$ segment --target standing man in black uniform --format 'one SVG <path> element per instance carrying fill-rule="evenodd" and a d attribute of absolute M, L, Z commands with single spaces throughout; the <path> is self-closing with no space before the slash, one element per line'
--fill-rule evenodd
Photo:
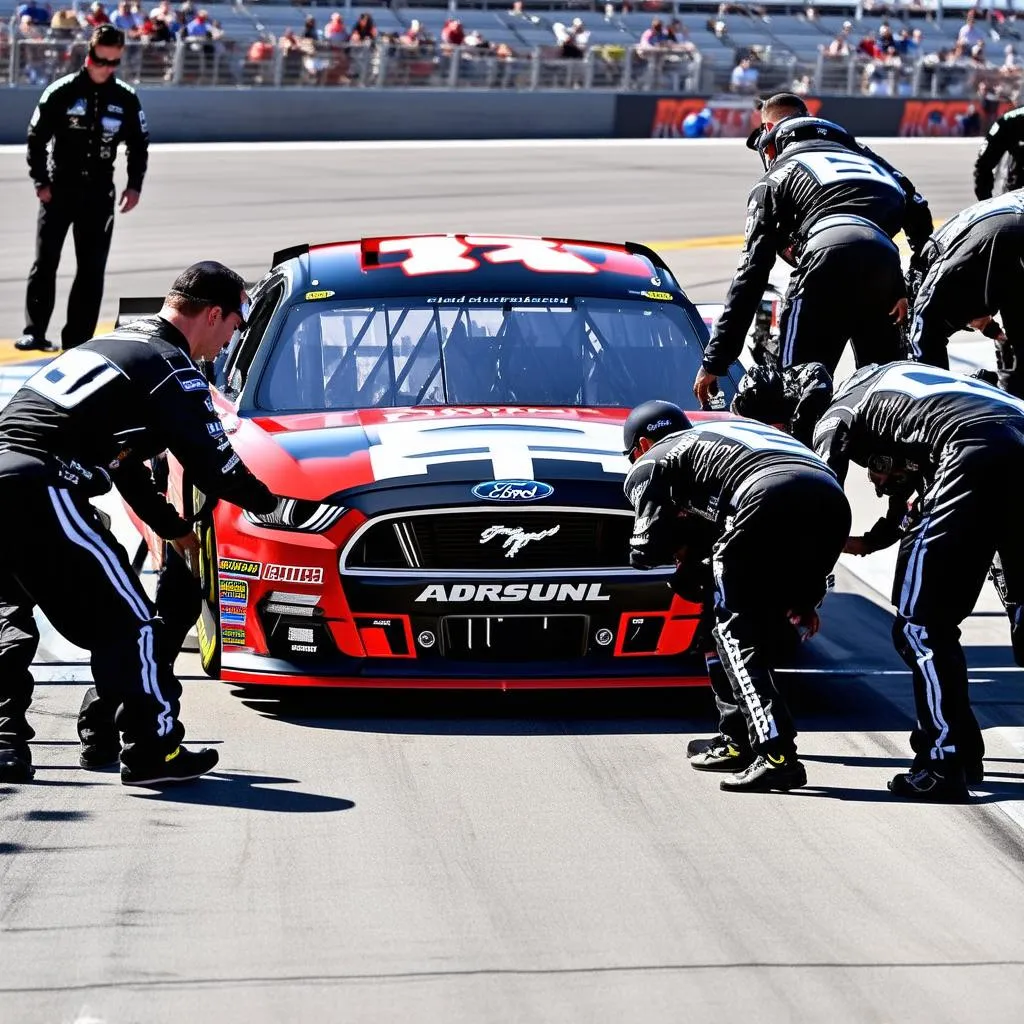
<path fill-rule="evenodd" d="M 791 277 L 780 322 L 780 353 L 754 353 L 757 361 L 773 360 L 781 368 L 818 360 L 833 374 L 847 341 L 852 341 L 858 366 L 900 358 L 902 343 L 899 322 L 906 316 L 906 289 L 899 252 L 892 239 L 902 228 L 916 254 L 932 231 L 932 218 L 926 202 L 903 175 L 835 123 L 809 116 L 804 101 L 790 94 L 778 94 L 762 104 L 762 127 L 747 142 L 760 154 L 767 171 L 749 194 L 743 255 L 694 383 L 694 393 L 705 409 L 720 377 L 740 355 L 751 321 L 766 289 L 777 254 L 796 269 Z"/>
<path fill-rule="evenodd" d="M 1024 105 L 1006 112 L 992 124 L 987 133 L 977 156 L 974 168 L 974 190 L 978 201 L 992 198 L 995 186 L 995 169 L 1004 156 L 1010 157 L 1004 192 L 1024 187 Z"/>
<path fill-rule="evenodd" d="M 954 332 L 973 326 L 995 341 L 998 385 L 1015 396 L 1024 397 L 1024 192 L 1018 191 L 987 199 L 964 209 L 935 232 L 922 249 L 924 275 L 915 298 L 910 335 L 910 354 L 915 360 L 948 369 L 948 339 Z M 1002 327 L 992 318 L 997 313 L 1001 316 Z"/>
<path fill-rule="evenodd" d="M 959 639 L 961 622 L 973 611 L 993 556 L 999 552 L 1008 590 L 1011 642 L 1016 662 L 1024 666 L 1024 623 L 1020 620 L 1024 593 L 1024 542 L 1019 527 L 1024 501 L 1024 402 L 974 378 L 903 361 L 860 370 L 847 381 L 819 422 L 813 441 L 817 452 L 844 481 L 850 461 L 866 467 L 878 493 L 904 503 L 915 490 L 921 495 L 920 514 L 902 536 L 892 598 L 897 613 L 892 632 L 896 649 L 912 672 L 917 721 L 910 743 L 916 754 L 910 773 L 896 775 L 888 784 L 892 793 L 918 799 L 960 801 L 967 798 L 966 783 L 983 777 L 981 732 L 970 706 L 966 660 Z"/>
<path fill-rule="evenodd" d="M 128 184 L 119 201 L 119 211 L 126 214 L 138 204 L 147 167 L 149 138 L 146 121 L 135 89 L 115 77 L 125 46 L 124 33 L 108 24 L 94 29 L 83 69 L 56 81 L 43 92 L 28 129 L 28 167 L 40 203 L 34 263 L 27 282 L 25 332 L 15 344 L 18 349 L 53 351 L 57 346 L 45 339 L 55 302 L 57 272 L 68 230 L 72 229 L 77 265 L 61 342 L 66 350 L 91 338 L 95 331 L 103 293 L 105 270 L 114 223 L 115 193 L 113 170 L 119 144 L 126 143 Z"/>
<path fill-rule="evenodd" d="M 797 757 L 794 724 L 771 676 L 771 652 L 785 620 L 813 635 L 819 626 L 817 608 L 827 591 L 827 580 L 850 530 L 850 506 L 833 473 L 810 449 L 782 431 L 751 421 L 714 421 L 691 426 L 682 411 L 669 403 L 646 403 L 632 412 L 624 426 L 625 448 L 633 465 L 623 487 L 636 512 L 630 559 L 640 569 L 710 557 L 714 586 L 714 638 L 724 677 L 710 671 L 720 711 L 720 734 L 689 748 L 693 768 L 731 773 L 720 785 L 723 790 L 748 791 L 788 790 L 806 784 L 806 771 Z M 747 727 L 738 729 L 737 707 Z"/>
<path fill-rule="evenodd" d="M 124 550 L 96 514 L 87 497 L 105 491 L 118 467 L 171 450 L 204 492 L 259 513 L 273 510 L 277 500 L 242 464 L 217 420 L 208 385 L 192 360 L 214 358 L 244 322 L 247 299 L 242 278 L 219 263 L 207 262 L 188 267 L 176 280 L 157 316 L 141 319 L 65 353 L 33 375 L 0 414 L 0 534 L 10 539 L 0 550 L 0 781 L 25 781 L 32 776 L 30 741 L 34 734 L 26 719 L 33 683 L 22 653 L 32 641 L 17 614 L 28 601 L 39 606 L 62 635 L 92 653 L 93 678 L 102 697 L 118 708 L 115 721 L 123 739 L 121 779 L 128 786 L 197 778 L 217 764 L 215 750 L 188 751 L 179 745 L 185 731 L 177 715 L 181 689 L 168 662 L 162 625 Z"/>

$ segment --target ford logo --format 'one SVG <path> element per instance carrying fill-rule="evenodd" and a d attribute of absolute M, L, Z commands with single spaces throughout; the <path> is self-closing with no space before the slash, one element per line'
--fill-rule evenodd
<path fill-rule="evenodd" d="M 534 501 L 551 496 L 554 492 L 554 488 L 548 484 L 532 480 L 494 480 L 478 484 L 472 488 L 473 496 L 483 500 L 503 502 L 515 502 Z"/>

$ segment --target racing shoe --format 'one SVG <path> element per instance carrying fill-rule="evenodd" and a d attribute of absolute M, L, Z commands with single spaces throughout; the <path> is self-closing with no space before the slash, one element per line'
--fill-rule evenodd
<path fill-rule="evenodd" d="M 20 783 L 32 781 L 35 771 L 31 763 L 31 759 L 21 756 L 18 751 L 11 749 L 2 749 L 0 753 L 0 782 Z"/>
<path fill-rule="evenodd" d="M 690 759 L 691 767 L 698 771 L 729 772 L 735 773 L 744 771 L 751 765 L 755 758 L 753 751 L 748 748 L 743 749 L 730 742 L 723 742 L 693 755 Z"/>
<path fill-rule="evenodd" d="M 806 785 L 807 778 L 804 766 L 793 754 L 759 754 L 745 770 L 720 782 L 720 789 L 725 791 L 752 792 L 786 791 Z"/>
<path fill-rule="evenodd" d="M 79 761 L 81 767 L 86 770 L 99 771 L 118 765 L 120 754 L 120 744 L 113 745 L 82 742 Z"/>
<path fill-rule="evenodd" d="M 982 783 L 984 780 L 984 762 L 981 758 L 972 763 L 968 762 L 965 766 L 965 777 L 966 781 L 969 785 Z"/>
<path fill-rule="evenodd" d="M 135 765 L 121 765 L 121 781 L 123 785 L 148 786 L 159 784 L 184 782 L 197 779 L 214 768 L 220 759 L 218 754 L 213 748 L 202 748 L 196 751 L 190 751 L 180 746 L 161 759 Z"/>
<path fill-rule="evenodd" d="M 687 748 L 687 758 L 692 759 L 695 755 L 700 754 L 719 746 L 726 744 L 728 741 L 724 735 L 720 734 L 707 738 L 700 738 L 689 741 Z"/>
<path fill-rule="evenodd" d="M 953 803 L 964 803 L 969 801 L 965 772 L 962 766 L 950 765 L 943 767 L 942 771 L 930 767 L 896 775 L 888 784 L 888 790 L 895 795 L 916 800 Z"/>
<path fill-rule="evenodd" d="M 24 334 L 15 341 L 14 345 L 17 350 L 24 351 L 38 350 L 46 352 L 56 352 L 59 346 L 55 343 L 46 339 L 37 338 L 29 334 Z"/>

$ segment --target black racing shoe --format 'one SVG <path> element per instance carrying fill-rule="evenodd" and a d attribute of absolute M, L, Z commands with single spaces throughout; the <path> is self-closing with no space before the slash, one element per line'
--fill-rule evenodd
<path fill-rule="evenodd" d="M 56 343 L 43 338 L 38 338 L 29 334 L 24 334 L 15 341 L 14 345 L 16 349 L 23 351 L 40 350 L 46 352 L 56 352 L 59 347 Z"/>
<path fill-rule="evenodd" d="M 930 767 L 896 775 L 888 784 L 888 790 L 895 795 L 922 801 L 928 801 L 954 803 L 966 803 L 969 799 L 964 768 L 951 765 L 940 770 Z"/>
<path fill-rule="evenodd" d="M 984 764 L 983 759 L 978 759 L 975 763 L 968 762 L 965 766 L 965 776 L 967 784 L 978 784 L 984 781 Z"/>
<path fill-rule="evenodd" d="M 83 743 L 81 747 L 79 761 L 81 767 L 86 770 L 98 771 L 118 766 L 120 755 L 120 745 L 96 744 Z"/>
<path fill-rule="evenodd" d="M 725 791 L 748 792 L 757 792 L 786 791 L 806 785 L 807 779 L 805 768 L 795 755 L 773 755 L 761 754 L 743 771 L 720 782 L 720 789 Z"/>
<path fill-rule="evenodd" d="M 132 766 L 122 765 L 121 774 L 122 785 L 150 786 L 158 784 L 183 782 L 197 779 L 211 770 L 218 763 L 219 757 L 218 752 L 211 748 L 202 748 L 196 751 L 190 751 L 180 746 L 164 758 Z"/>
<path fill-rule="evenodd" d="M 693 755 L 690 759 L 691 767 L 698 771 L 729 772 L 735 773 L 744 771 L 751 765 L 755 758 L 755 754 L 749 749 L 742 749 L 731 743 L 725 742 Z"/>
<path fill-rule="evenodd" d="M 17 751 L 10 749 L 2 749 L 0 753 L 0 782 L 21 783 L 28 782 L 33 779 L 35 771 L 30 758 L 22 757 Z"/>
<path fill-rule="evenodd" d="M 712 749 L 726 744 L 728 741 L 721 733 L 708 738 L 700 738 L 689 741 L 687 748 L 687 758 L 692 759 L 695 755 L 705 753 Z"/>

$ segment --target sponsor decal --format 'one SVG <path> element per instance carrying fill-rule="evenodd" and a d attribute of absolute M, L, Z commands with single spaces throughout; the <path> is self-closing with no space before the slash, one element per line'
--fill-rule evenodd
<path fill-rule="evenodd" d="M 753 129 L 760 126 L 760 115 L 747 98 L 729 97 L 708 99 L 697 97 L 690 97 L 685 99 L 661 98 L 656 101 L 650 128 L 650 137 L 689 138 L 684 123 L 690 115 L 700 115 L 706 110 L 710 116 L 702 131 L 702 136 L 746 138 Z M 816 115 L 822 106 L 822 99 L 803 97 L 811 115 Z"/>
<path fill-rule="evenodd" d="M 111 136 L 115 135 L 120 130 L 122 122 L 120 118 L 101 117 L 101 126 L 104 133 Z"/>
<path fill-rule="evenodd" d="M 672 297 L 671 293 L 663 291 L 646 290 L 641 292 L 641 296 L 651 299 L 662 301 L 671 301 Z"/>
<path fill-rule="evenodd" d="M 505 537 L 502 547 L 507 558 L 513 558 L 527 544 L 533 541 L 542 540 L 555 535 L 559 532 L 561 526 L 557 525 L 546 530 L 534 532 L 527 532 L 521 527 L 510 528 L 500 525 L 496 525 L 487 528 L 481 533 L 479 543 L 484 544 L 496 537 Z"/>
<path fill-rule="evenodd" d="M 572 305 L 572 299 L 568 296 L 519 295 L 515 296 L 499 295 L 462 295 L 460 296 L 439 296 L 427 298 L 428 304 L 443 305 L 506 305 L 568 306 Z"/>
<path fill-rule="evenodd" d="M 229 474 L 240 462 L 240 457 L 236 454 L 232 454 L 222 468 L 222 474 Z M 219 445 L 217 450 L 221 450 Z M 224 450 L 228 449 L 226 445 Z"/>
<path fill-rule="evenodd" d="M 87 113 L 87 104 L 85 98 L 80 98 L 73 103 L 67 110 L 67 116 L 71 117 L 80 116 L 85 116 Z"/>
<path fill-rule="evenodd" d="M 224 434 L 224 429 L 223 424 L 219 421 L 215 422 L 207 423 L 206 428 L 209 434 L 214 437 L 218 437 Z"/>
<path fill-rule="evenodd" d="M 246 631 L 244 628 L 230 627 L 226 627 L 221 630 L 222 641 L 226 645 L 243 646 L 246 642 Z"/>
<path fill-rule="evenodd" d="M 334 290 L 314 290 L 305 293 L 305 301 L 312 301 L 326 299 L 332 297 L 336 294 Z"/>
<path fill-rule="evenodd" d="M 233 558 L 221 557 L 218 562 L 219 573 L 223 575 L 238 576 L 259 579 L 262 568 L 262 563 L 255 561 Z"/>
<path fill-rule="evenodd" d="M 123 108 L 117 105 L 112 104 L 108 104 L 107 108 L 107 112 L 113 114 L 124 114 Z"/>
<path fill-rule="evenodd" d="M 416 602 L 462 603 L 467 602 L 579 602 L 610 601 L 610 595 L 602 592 L 603 583 L 539 583 L 532 584 L 455 584 L 449 587 L 439 584 L 429 585 L 415 598 Z"/>
<path fill-rule="evenodd" d="M 209 412 L 213 413 L 215 410 L 213 402 L 211 397 L 208 394 L 204 402 L 206 408 Z"/>
<path fill-rule="evenodd" d="M 240 610 L 240 606 L 221 605 L 221 623 L 226 625 L 229 624 L 235 624 L 239 626 L 244 626 L 246 621 L 244 610 Z"/>
<path fill-rule="evenodd" d="M 191 376 L 184 378 L 179 378 L 179 384 L 182 389 L 187 392 L 206 390 L 209 386 L 206 380 L 200 376 Z"/>
<path fill-rule="evenodd" d="M 323 582 L 323 567 L 318 567 L 268 564 L 264 567 L 263 579 L 271 581 L 305 585 L 319 584 Z"/>
<path fill-rule="evenodd" d="M 965 135 L 965 118 L 973 104 L 971 100 L 906 100 L 904 106 L 898 133 L 902 137 L 940 137 Z M 1012 103 L 1002 102 L 992 116 L 997 118 L 1012 108 Z M 981 134 L 981 125 L 978 130 L 969 134 Z"/>
<path fill-rule="evenodd" d="M 494 480 L 476 484 L 471 491 L 473 496 L 483 500 L 505 502 L 522 502 L 539 500 L 551 496 L 554 492 L 554 488 L 549 484 L 532 480 Z"/>
<path fill-rule="evenodd" d="M 245 580 L 235 579 L 222 579 L 219 583 L 221 603 L 233 603 L 245 605 L 248 601 L 248 584 Z"/>

